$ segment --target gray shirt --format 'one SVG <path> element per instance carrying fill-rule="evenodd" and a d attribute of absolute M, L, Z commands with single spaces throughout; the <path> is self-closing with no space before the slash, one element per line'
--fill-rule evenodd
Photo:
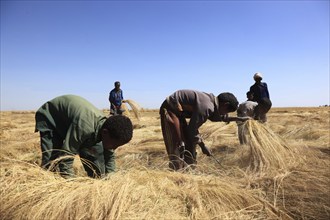
<path fill-rule="evenodd" d="M 237 116 L 240 117 L 247 117 L 245 116 L 253 117 L 254 115 L 254 111 L 255 107 L 259 104 L 256 102 L 250 101 L 246 101 L 242 103 L 241 103 L 238 108 L 237 111 Z"/>
<path fill-rule="evenodd" d="M 219 106 L 217 101 L 217 97 L 215 97 L 211 92 L 210 94 L 203 92 L 192 90 L 178 90 L 167 98 L 170 105 L 175 106 L 179 104 L 182 108 L 182 115 L 186 118 L 191 118 L 188 124 L 189 138 L 193 144 L 197 144 L 203 141 L 200 136 L 198 130 L 200 126 L 208 120 L 215 121 L 222 121 L 222 117 L 219 113 Z"/>

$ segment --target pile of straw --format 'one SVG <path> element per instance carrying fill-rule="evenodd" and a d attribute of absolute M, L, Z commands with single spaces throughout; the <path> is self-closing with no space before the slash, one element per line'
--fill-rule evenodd
<path fill-rule="evenodd" d="M 330 201 L 329 197 L 330 193 L 330 173 L 328 169 L 323 169 L 326 167 L 330 167 L 330 160 L 321 160 L 322 154 L 316 150 L 303 148 L 298 155 L 308 154 L 308 161 L 299 161 L 294 168 L 284 173 L 274 176 L 268 189 L 263 191 L 267 192 L 266 195 L 268 201 L 272 201 L 273 206 L 283 211 L 295 219 L 330 219 Z M 260 179 L 261 182 L 266 179 Z"/>
<path fill-rule="evenodd" d="M 319 167 L 322 169 L 314 169 L 315 164 L 309 164 L 310 168 L 304 167 L 303 169 L 288 173 L 282 181 L 278 186 L 278 192 L 276 195 L 277 197 L 274 204 L 278 207 L 283 210 L 295 219 L 329 219 L 330 215 L 330 198 L 329 200 L 330 190 L 329 188 L 330 184 L 330 176 L 329 172 L 325 174 L 323 167 Z M 327 165 L 329 168 L 329 163 Z"/>
<path fill-rule="evenodd" d="M 140 119 L 140 114 L 141 106 L 140 108 L 139 104 L 132 100 L 128 99 L 124 101 L 131 107 L 131 108 L 134 113 L 135 117 L 138 119 Z"/>
<path fill-rule="evenodd" d="M 260 200 L 254 190 L 243 189 L 234 182 L 229 182 L 213 176 L 199 176 L 166 171 L 136 169 L 122 170 L 103 179 L 92 179 L 85 177 L 66 180 L 50 172 L 45 171 L 34 165 L 8 161 L 1 164 L 1 188 L 0 195 L 3 202 L 0 208 L 0 219 L 123 219 L 180 219 L 265 219 L 269 218 L 276 219 L 280 214 L 268 203 Z"/>
<path fill-rule="evenodd" d="M 244 155 L 241 159 L 242 163 L 247 165 L 247 171 L 255 173 L 261 173 L 272 170 L 285 171 L 290 163 L 290 161 L 294 159 L 294 155 L 293 152 L 282 139 L 269 128 L 255 120 L 249 120 L 244 123 L 243 128 L 243 135 L 245 139 L 245 143 L 249 147 L 247 148 L 243 146 L 241 150 Z"/>
<path fill-rule="evenodd" d="M 134 123 L 135 131 L 133 139 L 127 145 L 116 150 L 116 161 L 119 171 L 102 179 L 87 178 L 80 160 L 75 160 L 74 168 L 78 178 L 67 180 L 54 173 L 47 172 L 39 167 L 41 158 L 39 133 L 34 133 L 34 112 L 0 112 L 0 159 L 0 220 L 5 219 L 129 219 L 251 219 L 311 219 L 326 220 L 330 219 L 330 182 L 329 117 L 330 109 L 316 108 L 312 111 L 308 111 L 303 124 L 301 117 L 283 117 L 282 110 L 270 114 L 269 126 L 253 121 L 246 122 L 244 130 L 246 145 L 239 145 L 236 124 L 232 122 L 228 125 L 208 122 L 201 128 L 201 135 L 205 134 L 205 141 L 221 164 L 217 163 L 213 158 L 203 155 L 198 147 L 198 163 L 196 169 L 182 172 L 168 172 L 168 160 L 165 150 L 160 127 L 158 110 L 145 112 L 139 123 Z M 289 116 L 288 111 L 283 112 Z"/>

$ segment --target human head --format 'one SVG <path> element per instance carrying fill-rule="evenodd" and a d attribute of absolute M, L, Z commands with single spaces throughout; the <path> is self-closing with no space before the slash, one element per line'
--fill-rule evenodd
<path fill-rule="evenodd" d="M 255 81 L 261 81 L 262 79 L 262 74 L 258 72 L 256 73 L 255 73 L 253 77 Z"/>
<path fill-rule="evenodd" d="M 101 134 L 103 146 L 106 150 L 115 149 L 122 145 L 126 144 L 127 143 L 132 139 L 133 133 L 133 126 L 131 121 L 128 117 L 121 115 L 116 115 L 110 117 L 106 120 L 102 126 L 101 130 Z"/>
<path fill-rule="evenodd" d="M 227 114 L 227 113 L 236 111 L 238 107 L 238 103 L 239 104 L 236 98 L 232 93 L 226 92 L 218 95 L 217 97 L 219 104 L 219 113 L 222 114 Z"/>
<path fill-rule="evenodd" d="M 118 81 L 117 80 L 114 84 L 115 88 L 118 89 L 120 88 L 120 82 Z"/>
<path fill-rule="evenodd" d="M 249 90 L 246 94 L 248 100 L 253 100 L 254 97 L 254 93 L 250 91 Z"/>

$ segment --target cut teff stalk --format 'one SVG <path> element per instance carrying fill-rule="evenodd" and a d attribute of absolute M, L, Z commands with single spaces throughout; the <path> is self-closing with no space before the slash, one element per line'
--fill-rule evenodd
<path fill-rule="evenodd" d="M 288 164 L 288 159 L 294 157 L 292 152 L 281 138 L 272 131 L 271 129 L 255 120 L 249 120 L 244 123 L 243 128 L 243 133 L 246 145 L 249 147 L 248 159 L 249 161 L 248 165 L 247 170 L 254 172 L 263 172 L 273 168 L 277 170 L 282 169 L 286 169 Z"/>

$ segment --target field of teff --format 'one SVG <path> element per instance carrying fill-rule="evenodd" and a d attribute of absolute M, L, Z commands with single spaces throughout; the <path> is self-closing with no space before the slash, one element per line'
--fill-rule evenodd
<path fill-rule="evenodd" d="M 198 163 L 196 169 L 188 169 L 178 172 L 169 171 L 167 158 L 161 132 L 159 115 L 157 110 L 141 110 L 139 120 L 135 118 L 131 111 L 128 115 L 134 123 L 134 136 L 132 141 L 117 150 L 117 171 L 103 179 L 93 179 L 86 177 L 79 159 L 74 165 L 78 178 L 66 180 L 56 174 L 42 170 L 39 166 L 41 157 L 38 133 L 34 133 L 34 112 L 30 111 L 1 112 L 0 180 L 1 184 L 0 199 L 0 219 L 154 219 L 306 219 L 330 219 L 330 107 L 317 107 L 315 108 L 272 108 L 268 115 L 268 123 L 263 125 L 251 120 L 245 124 L 246 137 L 249 142 L 245 145 L 239 145 L 236 123 L 217 123 L 207 122 L 200 128 L 200 132 L 213 153 L 214 157 L 206 157 L 198 148 L 197 157 Z"/>

